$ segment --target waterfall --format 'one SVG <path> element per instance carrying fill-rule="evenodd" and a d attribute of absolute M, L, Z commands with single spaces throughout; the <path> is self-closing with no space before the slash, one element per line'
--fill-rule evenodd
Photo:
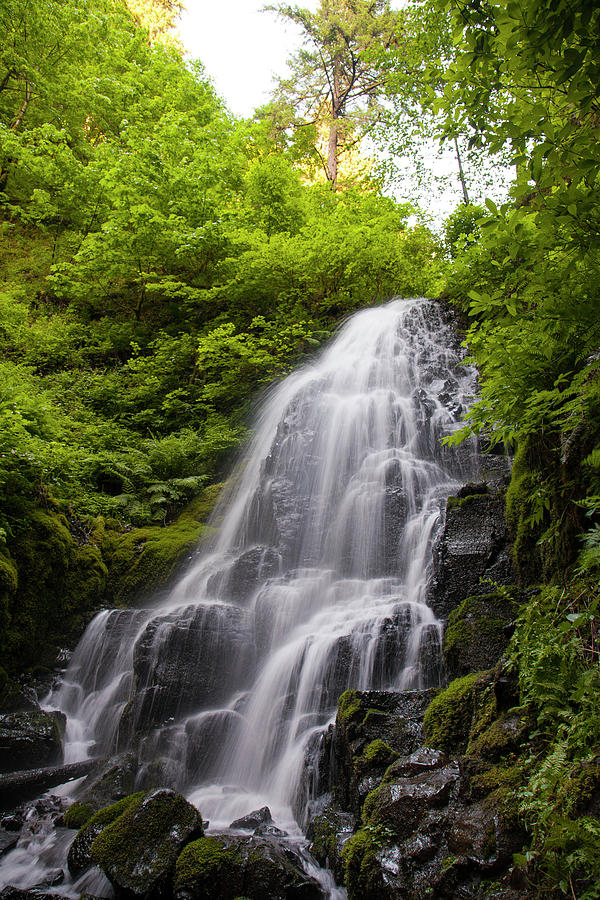
<path fill-rule="evenodd" d="M 318 358 L 275 386 L 266 398 L 255 426 L 255 437 L 234 472 L 217 514 L 223 520 L 213 545 L 201 551 L 166 601 L 150 609 L 102 611 L 91 623 L 74 654 L 62 684 L 47 704 L 68 714 L 66 761 L 131 749 L 138 753 L 140 783 L 155 781 L 182 789 L 213 823 L 220 826 L 266 802 L 287 828 L 307 744 L 333 719 L 339 695 L 347 688 L 413 690 L 437 684 L 440 678 L 440 624 L 425 601 L 435 536 L 441 525 L 446 497 L 477 472 L 477 455 L 469 444 L 453 450 L 442 442 L 456 427 L 475 390 L 475 372 L 463 363 L 450 315 L 431 300 L 399 300 L 354 314 Z"/>

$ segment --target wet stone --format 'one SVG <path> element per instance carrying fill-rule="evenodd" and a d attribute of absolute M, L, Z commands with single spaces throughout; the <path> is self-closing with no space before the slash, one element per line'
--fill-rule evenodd
<path fill-rule="evenodd" d="M 12 849 L 17 843 L 19 839 L 19 833 L 14 831 L 9 831 L 4 828 L 0 828 L 0 856 Z"/>
<path fill-rule="evenodd" d="M 273 822 L 269 806 L 265 806 L 233 821 L 229 827 L 233 829 L 252 830 L 263 824 L 272 824 Z"/>
<path fill-rule="evenodd" d="M 0 772 L 6 773 L 53 765 L 59 763 L 62 755 L 62 742 L 66 719 L 61 712 L 45 712 L 41 710 L 30 710 L 0 715 Z"/>

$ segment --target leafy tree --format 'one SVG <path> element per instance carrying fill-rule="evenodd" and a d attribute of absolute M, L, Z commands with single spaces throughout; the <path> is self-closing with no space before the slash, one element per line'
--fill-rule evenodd
<path fill-rule="evenodd" d="M 316 14 L 296 6 L 284 5 L 269 8 L 302 28 L 307 49 L 302 49 L 290 60 L 291 77 L 280 80 L 276 93 L 276 110 L 279 103 L 287 112 L 287 122 L 298 128 L 318 124 L 327 129 L 327 151 L 320 156 L 326 177 L 333 187 L 337 186 L 340 154 L 352 144 L 357 142 L 372 126 L 378 115 L 378 98 L 382 93 L 383 75 L 369 57 L 369 49 L 393 41 L 396 16 L 390 9 L 389 0 L 322 0 Z"/>

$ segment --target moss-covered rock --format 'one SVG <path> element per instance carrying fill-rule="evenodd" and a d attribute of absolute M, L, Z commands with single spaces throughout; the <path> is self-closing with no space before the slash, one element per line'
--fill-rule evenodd
<path fill-rule="evenodd" d="M 473 673 L 453 681 L 446 689 L 439 692 L 426 710 L 423 724 L 425 740 L 432 747 L 450 753 L 457 753 L 465 749 L 468 742 L 478 695 L 489 680 L 477 673 Z"/>
<path fill-rule="evenodd" d="M 80 829 L 94 816 L 94 810 L 92 806 L 88 804 L 77 803 L 73 803 L 66 811 L 63 818 L 65 827 L 73 829 Z"/>
<path fill-rule="evenodd" d="M 107 602 L 117 605 L 131 604 L 137 601 L 142 594 L 164 588 L 177 571 L 182 559 L 195 547 L 206 532 L 205 521 L 215 503 L 222 485 L 213 485 L 204 490 L 201 495 L 190 503 L 172 524 L 164 526 L 150 526 L 122 531 L 106 530 L 102 546 L 103 553 L 110 577 L 110 587 L 106 597 Z"/>
<path fill-rule="evenodd" d="M 331 869 L 338 884 L 342 884 L 344 877 L 342 854 L 344 846 L 355 830 L 355 820 L 354 816 L 341 810 L 334 803 L 329 803 L 324 808 L 321 813 L 311 821 L 307 836 L 311 843 L 309 848 L 311 853 L 321 866 Z"/>
<path fill-rule="evenodd" d="M 443 652 L 446 671 L 450 679 L 492 668 L 506 649 L 509 639 L 505 628 L 515 617 L 517 606 L 506 590 L 496 592 L 467 598 L 450 614 L 443 641 Z"/>
<path fill-rule="evenodd" d="M 202 835 L 202 822 L 200 814 L 182 795 L 168 789 L 161 788 L 153 791 L 128 805 L 125 811 L 104 828 L 94 840 L 90 848 L 90 859 L 104 871 L 118 893 L 137 898 L 147 898 L 163 894 L 169 890 L 177 859 L 186 844 Z"/>
<path fill-rule="evenodd" d="M 304 872 L 301 858 L 289 845 L 274 838 L 251 836 L 215 835 L 195 841 L 187 846 L 178 859 L 175 872 L 174 897 L 178 900 L 232 900 L 243 897 L 249 900 L 321 900 L 324 895 L 318 882 Z"/>
<path fill-rule="evenodd" d="M 344 881 L 348 891 L 348 900 L 363 900 L 367 898 L 371 900 L 390 900 L 394 895 L 385 883 L 379 855 L 384 842 L 379 831 L 373 828 L 365 827 L 356 832 L 348 841 L 343 850 Z"/>
<path fill-rule="evenodd" d="M 177 900 L 229 900 L 242 895 L 244 878 L 244 860 L 234 847 L 228 847 L 216 836 L 207 836 L 189 843 L 179 857 L 176 864 L 174 891 Z"/>
<path fill-rule="evenodd" d="M 55 666 L 60 648 L 74 644 L 93 613 L 103 605 L 121 605 L 134 603 L 142 594 L 162 589 L 176 573 L 181 562 L 196 545 L 205 532 L 204 522 L 215 502 L 221 486 L 212 485 L 186 507 L 176 521 L 169 525 L 127 529 L 115 520 L 106 521 L 101 517 L 83 522 L 70 511 L 49 500 L 44 508 L 29 502 L 7 550 L 0 551 L 0 652 L 3 664 L 9 674 L 26 670 L 40 664 L 51 668 Z"/>
<path fill-rule="evenodd" d="M 102 830 L 124 813 L 130 806 L 139 804 L 145 796 L 145 792 L 138 792 L 100 810 L 91 816 L 79 830 L 68 851 L 67 862 L 70 873 L 75 877 L 79 875 L 93 864 L 90 854 L 91 845 Z M 80 810 L 86 809 L 87 805 L 76 804 Z M 65 815 L 65 824 L 67 824 L 66 817 L 69 811 Z M 76 810 L 74 817 L 78 814 Z"/>

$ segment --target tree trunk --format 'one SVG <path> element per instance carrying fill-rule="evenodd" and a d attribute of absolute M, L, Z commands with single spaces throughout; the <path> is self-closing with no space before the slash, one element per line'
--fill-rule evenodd
<path fill-rule="evenodd" d="M 337 187 L 338 149 L 338 141 L 337 118 L 334 118 L 330 124 L 328 144 L 327 171 L 327 178 L 331 183 L 334 191 Z"/>
<path fill-rule="evenodd" d="M 329 130 L 327 164 L 327 178 L 335 191 L 337 189 L 338 169 L 338 153 L 339 145 L 338 122 L 340 115 L 340 60 L 337 55 L 334 59 L 331 87 L 331 99 L 332 119 Z"/>
<path fill-rule="evenodd" d="M 469 205 L 470 202 L 465 179 L 458 143 L 456 136 L 454 142 L 456 154 L 458 165 L 459 175 L 459 179 L 461 184 L 463 196 L 463 201 L 465 205 Z"/>
<path fill-rule="evenodd" d="M 25 98 L 20 110 L 15 120 L 11 126 L 11 131 L 16 131 L 19 127 L 22 121 L 32 96 L 33 90 L 31 85 L 26 80 L 25 85 Z"/>

